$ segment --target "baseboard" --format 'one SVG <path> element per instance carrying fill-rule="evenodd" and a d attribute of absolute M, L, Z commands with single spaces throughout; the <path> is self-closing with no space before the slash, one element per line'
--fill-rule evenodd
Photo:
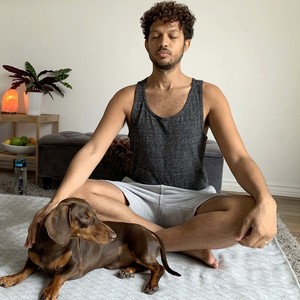
<path fill-rule="evenodd" d="M 286 186 L 268 184 L 269 189 L 272 195 L 277 196 L 283 196 L 288 197 L 299 198 L 300 200 L 300 187 Z M 232 191 L 233 192 L 244 192 L 244 190 L 240 187 L 238 183 L 234 181 L 231 181 L 223 180 L 222 185 L 222 190 L 228 192 Z"/>

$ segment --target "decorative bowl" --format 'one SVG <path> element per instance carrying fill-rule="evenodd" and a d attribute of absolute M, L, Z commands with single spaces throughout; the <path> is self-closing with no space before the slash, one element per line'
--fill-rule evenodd
<path fill-rule="evenodd" d="M 33 153 L 35 151 L 36 147 L 35 145 L 33 146 L 18 146 L 6 144 L 2 142 L 1 144 L 4 146 L 5 150 L 11 153 L 24 155 L 28 155 Z"/>

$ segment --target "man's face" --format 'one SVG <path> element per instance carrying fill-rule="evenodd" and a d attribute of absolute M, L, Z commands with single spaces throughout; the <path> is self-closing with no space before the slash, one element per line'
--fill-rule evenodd
<path fill-rule="evenodd" d="M 151 60 L 155 67 L 164 70 L 170 70 L 180 62 L 184 52 L 187 50 L 190 44 L 190 40 L 184 40 L 184 35 L 182 31 L 179 27 L 179 22 L 167 23 L 162 22 L 164 21 L 156 21 L 151 25 L 150 30 L 149 38 L 145 41 L 145 46 L 149 54 Z"/>

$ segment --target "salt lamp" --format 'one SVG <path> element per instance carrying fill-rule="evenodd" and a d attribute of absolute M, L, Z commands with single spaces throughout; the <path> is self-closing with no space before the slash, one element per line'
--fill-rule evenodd
<path fill-rule="evenodd" d="M 4 113 L 8 113 L 12 114 L 17 112 L 18 110 L 18 95 L 17 91 L 13 89 L 8 89 L 4 94 L 2 98 L 2 105 L 1 112 Z"/>

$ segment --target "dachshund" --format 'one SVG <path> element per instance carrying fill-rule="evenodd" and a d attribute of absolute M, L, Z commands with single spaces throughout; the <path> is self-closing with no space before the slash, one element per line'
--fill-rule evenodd
<path fill-rule="evenodd" d="M 56 300 L 60 289 L 65 281 L 79 278 L 95 268 L 120 269 L 118 276 L 122 278 L 132 277 L 135 273 L 147 270 L 151 270 L 151 277 L 144 290 L 148 294 L 152 294 L 158 290 L 158 283 L 166 269 L 171 275 L 182 276 L 170 268 L 167 262 L 165 249 L 162 241 L 157 235 L 140 225 L 131 223 L 100 221 L 91 205 L 81 198 L 69 198 L 62 201 L 57 207 L 53 209 L 42 223 L 38 227 L 36 242 L 28 252 L 28 257 L 23 270 L 14 275 L 5 276 L 0 278 L 0 286 L 9 287 L 20 283 L 37 270 L 41 269 L 52 277 L 50 282 L 41 293 L 41 300 Z M 157 262 L 157 257 L 160 252 L 163 266 Z"/>

